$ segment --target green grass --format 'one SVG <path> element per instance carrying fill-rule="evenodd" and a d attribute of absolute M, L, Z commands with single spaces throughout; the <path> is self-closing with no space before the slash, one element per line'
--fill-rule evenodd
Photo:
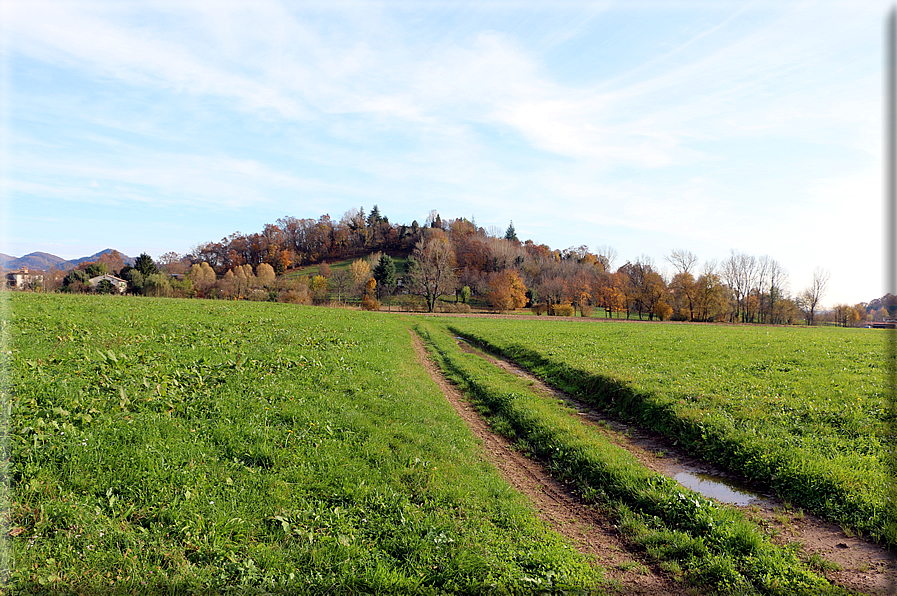
<path fill-rule="evenodd" d="M 884 462 L 887 451 L 888 417 L 884 336 L 878 332 L 862 329 L 610 324 L 585 324 L 557 321 L 511 321 L 452 319 L 450 329 L 520 363 L 537 374 L 605 410 L 674 438 L 682 448 L 771 487 L 787 501 L 894 545 L 897 533 L 888 521 L 887 498 L 888 475 Z"/>
<path fill-rule="evenodd" d="M 15 563 L 8 580 L 16 593 L 219 593 L 227 589 L 343 593 L 529 592 L 534 587 L 600 588 L 602 573 L 537 520 L 524 501 L 480 458 L 476 442 L 415 358 L 404 321 L 387 315 L 264 303 L 28 294 L 16 293 L 5 321 L 9 383 L 3 395 L 11 410 L 7 438 L 11 484 L 11 544 Z"/>
<path fill-rule="evenodd" d="M 290 278 L 296 278 L 304 276 L 311 278 L 319 274 L 321 263 L 303 265 L 290 270 L 286 275 Z M 368 255 L 361 256 L 327 263 L 332 273 L 339 270 L 349 270 L 352 263 L 358 259 L 367 260 Z M 396 268 L 396 276 L 402 276 L 406 274 L 410 264 L 409 257 L 393 257 Z"/>
<path fill-rule="evenodd" d="M 532 393 L 526 381 L 504 372 L 476 355 L 464 353 L 458 348 L 450 334 L 439 328 L 434 319 L 416 323 L 416 329 L 426 340 L 435 358 L 446 374 L 471 396 L 475 404 L 489 419 L 492 428 L 516 442 L 519 448 L 542 461 L 554 476 L 575 486 L 585 500 L 602 504 L 612 511 L 623 534 L 667 568 L 679 570 L 693 585 L 727 593 L 802 594 L 847 593 L 808 569 L 792 549 L 775 547 L 760 529 L 736 510 L 719 505 L 683 487 L 671 479 L 646 469 L 628 452 L 586 426 L 571 409 Z"/>

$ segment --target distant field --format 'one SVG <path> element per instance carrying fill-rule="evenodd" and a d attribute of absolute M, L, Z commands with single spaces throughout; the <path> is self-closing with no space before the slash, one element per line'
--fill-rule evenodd
<path fill-rule="evenodd" d="M 889 478 L 885 465 L 888 402 L 886 385 L 885 336 L 880 331 L 830 328 L 614 324 L 582 324 L 560 321 L 451 318 L 442 321 L 452 332 L 474 340 L 506 356 L 599 407 L 671 436 L 693 453 L 770 486 L 793 503 L 894 545 L 897 532 L 887 524 L 885 511 Z"/>
<path fill-rule="evenodd" d="M 15 563 L 11 583 L 17 594 L 67 589 L 83 593 L 219 592 L 227 588 L 293 592 L 479 592 L 494 586 L 517 591 L 539 586 L 600 586 L 601 573 L 535 518 L 522 499 L 479 457 L 474 440 L 413 354 L 407 325 L 399 318 L 378 314 L 264 303 L 14 293 L 10 297 L 6 362 L 11 388 L 10 460 L 12 481 L 10 537 Z"/>

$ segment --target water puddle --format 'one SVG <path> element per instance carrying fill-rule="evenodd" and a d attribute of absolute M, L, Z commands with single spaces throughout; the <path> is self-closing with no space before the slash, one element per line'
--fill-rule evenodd
<path fill-rule="evenodd" d="M 531 381 L 541 391 L 563 400 L 576 409 L 580 414 L 595 423 L 626 437 L 625 442 L 630 450 L 636 449 L 651 454 L 664 454 L 658 459 L 653 460 L 651 468 L 672 478 L 684 486 L 707 497 L 738 506 L 758 505 L 771 506 L 770 498 L 724 476 L 716 474 L 714 469 L 705 462 L 700 462 L 681 454 L 670 457 L 670 447 L 653 434 L 618 421 L 607 418 L 575 399 L 554 388 L 547 385 L 527 371 L 509 362 L 494 356 L 489 356 L 493 363 L 516 375 Z M 463 351 L 470 353 L 478 353 L 474 346 L 463 337 L 455 336 L 456 342 Z"/>
<path fill-rule="evenodd" d="M 674 475 L 672 478 L 684 486 L 701 494 L 706 497 L 710 497 L 722 502 L 742 506 L 764 502 L 768 499 L 727 479 L 715 475 L 687 472 L 682 471 Z"/>

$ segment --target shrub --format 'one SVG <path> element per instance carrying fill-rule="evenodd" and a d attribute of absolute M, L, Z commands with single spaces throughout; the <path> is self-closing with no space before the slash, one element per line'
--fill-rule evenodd
<path fill-rule="evenodd" d="M 379 310 L 381 306 L 381 302 L 375 299 L 370 296 L 365 296 L 361 303 L 362 310 L 373 311 Z"/>
<path fill-rule="evenodd" d="M 545 314 L 548 310 L 547 305 L 539 303 L 531 307 L 532 312 L 538 316 Z"/>
<path fill-rule="evenodd" d="M 443 305 L 438 309 L 442 312 L 449 313 L 470 313 L 471 309 L 468 304 L 460 303 L 455 304 L 447 304 Z"/>
<path fill-rule="evenodd" d="M 550 314 L 557 316 L 575 316 L 575 310 L 572 304 L 566 303 L 565 304 L 553 305 L 550 310 Z"/>
<path fill-rule="evenodd" d="M 594 311 L 593 307 L 585 304 L 580 306 L 580 313 L 582 317 L 591 317 Z"/>
<path fill-rule="evenodd" d="M 309 296 L 307 291 L 303 292 L 299 290 L 289 290 L 280 294 L 278 301 L 282 303 L 299 304 L 307 304 L 308 302 Z"/>

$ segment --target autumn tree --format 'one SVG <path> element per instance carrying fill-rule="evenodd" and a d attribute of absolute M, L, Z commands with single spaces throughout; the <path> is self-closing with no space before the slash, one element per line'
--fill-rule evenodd
<path fill-rule="evenodd" d="M 416 245 L 412 255 L 409 273 L 409 277 L 412 285 L 425 299 L 429 312 L 434 312 L 438 298 L 453 291 L 456 283 L 454 271 L 455 263 L 455 254 L 452 246 L 447 237 L 440 231 L 430 231 Z"/>
<path fill-rule="evenodd" d="M 208 263 L 204 262 L 192 265 L 187 275 L 188 279 L 192 281 L 194 287 L 200 297 L 207 297 L 211 289 L 214 285 L 216 281 L 216 275 L 214 271 Z"/>
<path fill-rule="evenodd" d="M 502 311 L 514 310 L 526 306 L 526 288 L 518 272 L 513 270 L 506 270 L 502 272 L 492 272 L 487 279 L 488 290 L 486 296 L 488 302 L 492 307 Z"/>
<path fill-rule="evenodd" d="M 259 285 L 266 286 L 271 286 L 274 282 L 276 278 L 275 268 L 270 263 L 260 263 L 256 270 L 256 278 Z"/>
<path fill-rule="evenodd" d="M 98 263 L 104 263 L 107 265 L 108 271 L 117 275 L 126 265 L 122 254 L 115 250 L 111 250 L 111 251 L 101 254 L 98 259 Z"/>
<path fill-rule="evenodd" d="M 359 296 L 363 294 L 367 280 L 371 277 L 370 264 L 365 260 L 361 259 L 357 259 L 350 264 L 349 271 L 352 282 L 352 287 L 355 293 Z"/>
<path fill-rule="evenodd" d="M 328 293 L 328 279 L 321 275 L 316 275 L 311 280 L 309 287 L 309 289 L 315 301 L 322 302 L 326 300 Z"/>
<path fill-rule="evenodd" d="M 158 263 L 159 265 L 166 273 L 180 276 L 185 274 L 190 266 L 189 261 L 179 254 L 173 251 L 169 251 L 160 256 Z M 112 271 L 117 269 L 111 268 Z"/>

